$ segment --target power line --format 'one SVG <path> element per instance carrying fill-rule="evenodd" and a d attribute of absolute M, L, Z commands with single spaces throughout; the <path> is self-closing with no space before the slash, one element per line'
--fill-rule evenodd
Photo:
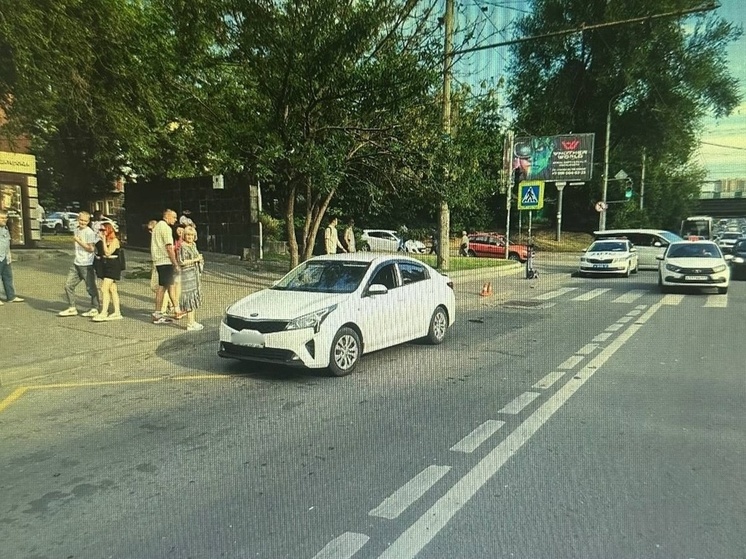
<path fill-rule="evenodd" d="M 736 146 L 727 145 L 714 143 L 710 142 L 701 141 L 700 144 L 729 149 L 737 150 L 746 151 L 746 147 Z"/>
<path fill-rule="evenodd" d="M 454 50 L 452 54 L 457 55 L 527 42 L 573 34 L 592 30 L 608 28 L 636 23 L 641 23 L 669 17 L 678 17 L 713 10 L 721 6 L 715 2 L 710 2 L 704 6 L 690 9 L 651 15 L 628 19 L 589 25 L 583 24 L 576 28 L 568 29 L 506 41 L 464 49 Z"/>

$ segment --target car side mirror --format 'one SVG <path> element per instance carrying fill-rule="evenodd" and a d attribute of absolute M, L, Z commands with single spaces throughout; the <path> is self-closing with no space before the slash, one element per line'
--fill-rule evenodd
<path fill-rule="evenodd" d="M 730 254 L 724 254 L 724 260 L 729 261 L 733 260 L 734 259 L 734 255 L 729 253 Z"/>
<path fill-rule="evenodd" d="M 382 295 L 388 293 L 388 289 L 385 285 L 381 284 L 373 284 L 367 289 L 367 294 L 371 296 Z"/>
<path fill-rule="evenodd" d="M 656 255 L 656 260 L 662 261 L 664 260 L 664 256 L 662 255 Z"/>
<path fill-rule="evenodd" d="M 631 247 L 630 250 L 630 252 L 637 252 L 637 251 L 636 247 Z"/>
<path fill-rule="evenodd" d="M 661 247 L 663 246 L 661 242 L 659 241 L 655 241 L 653 244 L 654 247 Z"/>

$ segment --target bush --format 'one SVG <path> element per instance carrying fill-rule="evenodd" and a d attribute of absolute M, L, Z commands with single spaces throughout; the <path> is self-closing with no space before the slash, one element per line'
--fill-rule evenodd
<path fill-rule="evenodd" d="M 283 227 L 284 221 L 273 217 L 267 214 L 261 213 L 259 217 L 260 222 L 262 225 L 263 237 L 268 240 L 279 240 L 284 233 Z"/>

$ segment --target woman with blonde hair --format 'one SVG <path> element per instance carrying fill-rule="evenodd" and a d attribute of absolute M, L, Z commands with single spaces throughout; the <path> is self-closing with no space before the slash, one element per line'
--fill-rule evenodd
<path fill-rule="evenodd" d="M 110 223 L 103 223 L 98 230 L 100 251 L 102 262 L 100 267 L 102 282 L 101 288 L 102 296 L 102 307 L 100 311 L 92 320 L 98 322 L 122 319 L 119 296 L 116 282 L 121 279 L 120 243 L 113 228 Z M 109 315 L 110 302 L 113 307 L 113 312 Z"/>
<path fill-rule="evenodd" d="M 196 322 L 195 311 L 201 304 L 201 275 L 204 263 L 203 257 L 199 252 L 196 245 L 197 236 L 196 229 L 188 225 L 184 230 L 182 242 L 177 252 L 177 258 L 181 267 L 181 287 L 179 303 L 180 308 L 187 312 L 186 331 L 198 331 L 204 328 L 202 324 Z"/>

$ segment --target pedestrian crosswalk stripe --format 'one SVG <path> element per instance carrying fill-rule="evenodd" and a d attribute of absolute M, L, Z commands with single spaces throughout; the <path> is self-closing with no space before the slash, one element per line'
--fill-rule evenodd
<path fill-rule="evenodd" d="M 607 292 L 610 291 L 610 288 L 598 288 L 577 296 L 572 299 L 574 301 L 586 301 L 590 300 Z"/>
<path fill-rule="evenodd" d="M 704 307 L 717 308 L 723 308 L 727 307 L 727 297 L 722 295 L 708 295 Z"/>
<path fill-rule="evenodd" d="M 623 295 L 618 297 L 611 302 L 615 303 L 631 303 L 643 296 L 646 292 L 642 290 L 633 289 L 629 291 Z"/>
<path fill-rule="evenodd" d="M 669 294 L 664 296 L 661 300 L 661 305 L 678 305 L 683 300 L 684 296 L 681 294 Z"/>
<path fill-rule="evenodd" d="M 534 297 L 534 299 L 539 300 L 547 300 L 555 298 L 565 294 L 576 290 L 578 288 L 561 288 L 556 290 L 548 292 L 538 296 Z"/>

